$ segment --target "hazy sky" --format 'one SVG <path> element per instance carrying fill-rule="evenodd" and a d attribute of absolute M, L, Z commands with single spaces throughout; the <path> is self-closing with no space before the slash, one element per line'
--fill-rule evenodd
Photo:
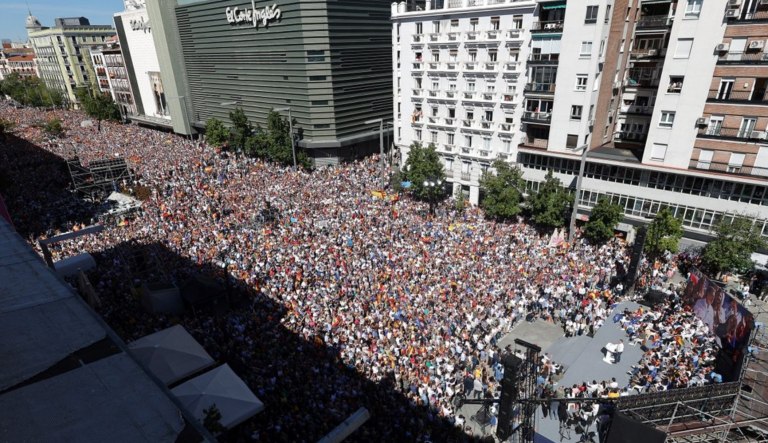
<path fill-rule="evenodd" d="M 25 20 L 29 10 L 38 18 L 43 26 L 53 26 L 54 18 L 61 17 L 77 17 L 82 16 L 88 18 L 91 24 L 96 24 L 100 25 L 107 24 L 114 26 L 113 19 L 113 13 L 124 11 L 123 0 L 30 0 L 29 2 L 9 0 L 0 0 L 0 38 L 16 41 L 27 41 L 25 25 Z"/>

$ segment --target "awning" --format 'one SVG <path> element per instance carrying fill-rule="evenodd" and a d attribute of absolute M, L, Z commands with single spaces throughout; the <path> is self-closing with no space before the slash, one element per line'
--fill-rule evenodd
<path fill-rule="evenodd" d="M 566 7 L 566 2 L 554 2 L 552 3 L 542 3 L 541 5 L 542 9 L 546 10 L 559 9 L 565 9 Z"/>

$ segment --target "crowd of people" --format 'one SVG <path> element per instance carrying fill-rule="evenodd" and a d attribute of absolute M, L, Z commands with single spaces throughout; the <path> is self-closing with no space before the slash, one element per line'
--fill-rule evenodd
<path fill-rule="evenodd" d="M 615 285 L 630 262 L 625 245 L 618 238 L 598 247 L 578 238 L 573 244 L 553 245 L 549 237 L 522 221 L 502 223 L 486 220 L 477 208 L 458 210 L 443 204 L 430 216 L 426 204 L 379 189 L 383 179 L 375 158 L 307 172 L 220 153 L 204 143 L 133 125 L 103 122 L 101 130 L 80 124 L 86 118 L 78 112 L 16 109 L 0 104 L 4 117 L 16 122 L 15 137 L 0 153 L 0 163 L 11 181 L 5 196 L 17 229 L 35 246 L 40 239 L 95 223 L 99 206 L 78 201 L 67 188 L 69 179 L 63 160 L 77 155 L 84 164 L 104 158 L 125 158 L 137 172 L 136 182 L 122 185 L 146 187 L 152 191 L 141 210 L 124 220 L 107 223 L 101 233 L 58 244 L 53 250 L 56 259 L 87 251 L 97 258 L 98 268 L 89 274 L 101 300 L 99 311 L 127 342 L 176 323 L 182 323 L 217 360 L 229 362 L 266 405 L 266 409 L 238 431 L 258 441 L 316 441 L 362 405 L 376 412 L 354 438 L 461 440 L 464 417 L 457 414 L 458 399 L 498 392 L 501 373 L 499 340 L 519 321 L 541 319 L 563 325 L 565 335 L 593 334 L 608 318 L 623 289 Z M 697 382 L 713 354 L 696 350 L 712 343 L 691 315 L 668 311 L 627 313 L 625 324 L 631 337 L 644 337 L 649 350 L 632 382 L 637 390 Z M 201 311 L 179 317 L 146 314 L 132 289 L 139 284 L 125 258 L 127 254 L 153 254 L 158 276 L 165 275 L 178 284 L 193 275 L 225 269 L 227 282 L 242 297 L 223 315 Z M 595 383 L 559 391 L 561 395 L 607 395 L 620 387 Z M 61 119 L 66 130 L 63 137 L 51 138 L 34 122 L 54 117 Z M 278 216 L 272 223 L 263 220 L 265 208 Z M 556 398 L 558 390 L 547 380 L 541 384 Z"/>

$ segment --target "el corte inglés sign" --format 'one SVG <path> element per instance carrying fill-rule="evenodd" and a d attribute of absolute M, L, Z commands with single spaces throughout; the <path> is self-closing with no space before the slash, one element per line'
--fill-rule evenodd
<path fill-rule="evenodd" d="M 251 0 L 251 8 L 227 7 L 226 12 L 227 21 L 231 24 L 236 24 L 251 23 L 254 28 L 261 26 L 267 27 L 269 23 L 280 19 L 281 15 L 281 11 L 276 4 L 259 9 L 256 6 L 256 0 Z"/>

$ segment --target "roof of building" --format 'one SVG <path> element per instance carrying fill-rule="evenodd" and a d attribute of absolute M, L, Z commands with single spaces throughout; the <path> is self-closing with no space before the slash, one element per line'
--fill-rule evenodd
<path fill-rule="evenodd" d="M 8 61 L 11 62 L 22 62 L 33 61 L 35 60 L 35 56 L 36 55 L 33 54 L 29 55 L 20 55 L 8 57 Z"/>
<path fill-rule="evenodd" d="M 169 395 L 125 350 L 125 346 L 71 288 L 54 274 L 4 219 L 0 218 L 0 338 L 0 410 L 0 441 L 72 441 L 77 440 L 106 441 L 118 436 L 124 441 L 175 441 L 185 425 L 179 409 Z"/>

